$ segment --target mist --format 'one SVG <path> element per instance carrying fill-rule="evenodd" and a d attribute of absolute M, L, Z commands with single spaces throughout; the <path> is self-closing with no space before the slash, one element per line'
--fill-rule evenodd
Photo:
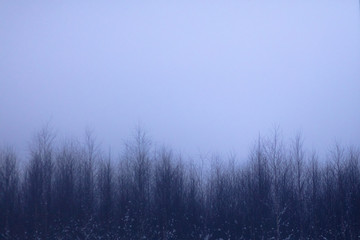
<path fill-rule="evenodd" d="M 70 1 L 52 2 L 3 1 L 0 6 L 0 143 L 14 146 L 24 157 L 28 155 L 29 143 L 36 131 L 49 122 L 62 135 L 72 134 L 78 137 L 87 128 L 93 129 L 104 146 L 118 149 L 136 125 L 142 125 L 155 140 L 192 156 L 216 152 L 226 153 L 235 152 L 244 158 L 252 142 L 260 135 L 267 135 L 274 125 L 280 126 L 286 138 L 291 138 L 296 132 L 302 132 L 307 147 L 316 149 L 323 155 L 334 142 L 351 144 L 360 142 L 360 114 L 358 107 L 360 100 L 360 18 L 358 1 L 278 1 L 274 2 L 244 1 L 209 2 L 205 3 L 185 1 L 180 3 L 161 1 L 150 3 L 135 1 L 96 3 L 74 2 Z"/>

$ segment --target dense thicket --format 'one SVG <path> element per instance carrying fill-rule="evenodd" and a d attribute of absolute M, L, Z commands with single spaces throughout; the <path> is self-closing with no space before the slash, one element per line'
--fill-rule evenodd
<path fill-rule="evenodd" d="M 12 148 L 3 148 L 0 152 L 0 239 L 7 239 L 274 239 L 358 239 L 360 235 L 360 157 L 359 150 L 335 145 L 326 157 L 320 161 L 315 153 L 309 153 L 304 149 L 302 139 L 299 135 L 288 144 L 284 144 L 278 132 L 267 138 L 259 138 L 251 150 L 248 161 L 239 163 L 236 158 L 223 159 L 214 157 L 206 163 L 202 160 L 186 160 L 168 149 L 153 147 L 143 131 L 137 131 L 133 139 L 124 146 L 124 150 L 119 157 L 113 157 L 101 150 L 90 133 L 86 134 L 84 141 L 71 140 L 56 145 L 51 131 L 44 129 L 37 134 L 31 145 L 31 152 L 26 164 L 19 162 Z"/>

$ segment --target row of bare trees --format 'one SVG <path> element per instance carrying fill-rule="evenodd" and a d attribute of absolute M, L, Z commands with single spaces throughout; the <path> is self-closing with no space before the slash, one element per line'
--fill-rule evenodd
<path fill-rule="evenodd" d="M 0 239 L 97 239 L 101 237 L 107 239 L 304 239 L 358 239 L 360 234 L 360 152 L 354 148 L 345 148 L 336 144 L 325 158 L 320 160 L 315 152 L 309 153 L 304 149 L 302 136 L 298 135 L 286 145 L 277 129 L 270 137 L 259 137 L 250 152 L 248 161 L 239 161 L 233 156 L 228 159 L 213 157 L 204 164 L 196 160 L 188 161 L 168 149 L 154 147 L 143 131 L 138 130 L 119 156 L 115 157 L 102 151 L 91 133 L 86 131 L 84 141 L 70 140 L 58 144 L 53 133 L 46 128 L 38 132 L 31 145 L 30 156 L 26 163 L 19 162 L 12 148 L 2 148 L 0 152 Z"/>

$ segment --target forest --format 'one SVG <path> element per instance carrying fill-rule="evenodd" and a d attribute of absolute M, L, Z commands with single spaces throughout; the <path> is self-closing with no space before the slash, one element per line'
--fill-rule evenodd
<path fill-rule="evenodd" d="M 330 147 L 328 153 L 320 157 L 316 151 L 305 150 L 303 137 L 299 134 L 285 141 L 277 128 L 268 136 L 259 136 L 250 149 L 247 159 L 239 159 L 231 154 L 227 157 L 213 155 L 207 159 L 195 158 L 189 159 L 169 148 L 156 146 L 142 129 L 137 129 L 117 156 L 103 149 L 92 132 L 87 130 L 82 138 L 59 141 L 49 128 L 43 128 L 36 133 L 29 146 L 30 151 L 26 159 L 20 159 L 13 147 L 2 146 L 0 153 L 0 239 L 159 239 L 163 240 L 178 239 L 220 240 L 235 239 L 360 239 L 360 150 L 355 146 L 343 146 L 337 143 Z"/>

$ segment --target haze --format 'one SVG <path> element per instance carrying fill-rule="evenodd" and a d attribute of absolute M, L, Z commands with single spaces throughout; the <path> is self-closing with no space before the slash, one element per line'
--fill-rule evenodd
<path fill-rule="evenodd" d="M 217 152 L 226 153 L 231 151 L 245 157 L 251 145 L 259 134 L 267 134 L 275 124 L 280 126 L 286 139 L 301 131 L 308 148 L 324 152 L 336 141 L 346 145 L 360 143 L 360 14 L 359 1 L 354 0 L 284 1 L 115 1 L 111 2 L 81 1 L 6 1 L 0 2 L 0 144 L 12 145 L 20 152 L 26 153 L 31 136 L 48 121 L 62 135 L 81 136 L 87 126 L 92 128 L 103 146 L 118 150 L 137 124 L 142 125 L 154 141 L 164 144 L 190 155 Z"/>

